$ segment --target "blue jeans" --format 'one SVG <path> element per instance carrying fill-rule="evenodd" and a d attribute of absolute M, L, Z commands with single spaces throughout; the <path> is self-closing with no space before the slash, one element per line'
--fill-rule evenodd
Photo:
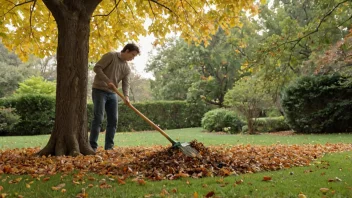
<path fill-rule="evenodd" d="M 117 94 L 108 92 L 101 90 L 93 88 L 92 91 L 92 96 L 94 107 L 94 117 L 91 124 L 90 136 L 89 139 L 91 147 L 96 150 L 98 146 L 97 142 L 102 123 L 104 116 L 104 108 L 107 116 L 107 123 L 105 141 L 105 145 L 104 149 L 107 150 L 112 149 L 114 145 L 114 138 L 116 130 L 117 125 L 118 113 L 117 114 L 118 106 L 118 101 Z"/>

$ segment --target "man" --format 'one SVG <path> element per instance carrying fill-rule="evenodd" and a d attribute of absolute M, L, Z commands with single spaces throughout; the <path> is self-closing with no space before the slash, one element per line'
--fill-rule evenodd
<path fill-rule="evenodd" d="M 109 52 L 103 55 L 101 59 L 94 65 L 94 71 L 96 74 L 93 82 L 92 95 L 94 110 L 94 116 L 92 122 L 89 140 L 91 146 L 95 152 L 98 146 L 97 142 L 101 126 L 104 116 L 104 108 L 107 116 L 107 123 L 104 149 L 109 150 L 113 149 L 114 143 L 114 138 L 116 130 L 118 117 L 118 101 L 117 94 L 113 90 L 114 87 L 118 87 L 118 83 L 122 80 L 122 90 L 127 103 L 129 103 L 129 85 L 130 87 L 129 76 L 131 70 L 127 62 L 133 60 L 135 56 L 140 53 L 138 46 L 132 43 L 130 43 L 125 46 L 121 52 Z"/>

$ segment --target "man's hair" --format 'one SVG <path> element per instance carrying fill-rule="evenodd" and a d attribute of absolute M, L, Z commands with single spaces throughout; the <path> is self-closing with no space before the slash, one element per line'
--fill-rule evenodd
<path fill-rule="evenodd" d="M 129 52 L 133 51 L 137 51 L 139 55 L 140 53 L 139 47 L 135 44 L 133 43 L 128 43 L 128 44 L 124 46 L 123 50 L 120 52 L 126 52 L 126 50 L 129 50 Z"/>

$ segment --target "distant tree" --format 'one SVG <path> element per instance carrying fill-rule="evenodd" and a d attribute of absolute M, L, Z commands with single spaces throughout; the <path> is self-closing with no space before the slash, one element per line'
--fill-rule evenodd
<path fill-rule="evenodd" d="M 146 71 L 153 72 L 155 80 L 151 80 L 151 88 L 154 99 L 159 100 L 186 100 L 189 87 L 200 78 L 200 74 L 198 72 L 193 66 L 192 56 L 194 56 L 194 47 L 190 46 L 182 39 L 172 38 L 166 43 L 157 49 L 157 54 L 153 56 L 147 65 Z"/>
<path fill-rule="evenodd" d="M 38 94 L 55 95 L 56 91 L 56 83 L 54 82 L 48 81 L 43 78 L 44 77 L 39 76 L 35 76 L 27 79 L 24 82 L 20 83 L 19 84 L 19 88 L 16 90 L 15 95 L 32 94 Z"/>
<path fill-rule="evenodd" d="M 15 66 L 19 66 L 22 62 L 17 55 L 13 53 L 8 51 L 2 43 L 1 41 L 0 43 L 0 62 L 5 64 L 8 65 Z"/>
<path fill-rule="evenodd" d="M 30 58 L 29 62 L 22 63 L 16 54 L 9 52 L 0 42 L 0 97 L 6 97 L 12 95 L 17 88 L 19 83 L 23 81 L 30 76 L 39 75 L 39 73 L 35 66 L 37 62 L 34 58 Z"/>
<path fill-rule="evenodd" d="M 265 90 L 265 85 L 259 80 L 254 77 L 245 77 L 238 81 L 237 81 L 231 90 L 229 90 L 225 96 L 225 104 L 234 108 L 244 117 L 245 117 L 247 122 L 249 134 L 255 133 L 254 129 L 255 127 L 255 120 L 259 115 L 261 111 L 267 107 L 272 106 L 271 101 L 272 101 L 270 96 Z"/>
<path fill-rule="evenodd" d="M 140 102 L 152 100 L 152 97 L 150 87 L 150 80 L 142 77 L 138 72 L 136 69 L 134 64 L 131 64 L 130 86 L 130 100 L 134 102 Z"/>

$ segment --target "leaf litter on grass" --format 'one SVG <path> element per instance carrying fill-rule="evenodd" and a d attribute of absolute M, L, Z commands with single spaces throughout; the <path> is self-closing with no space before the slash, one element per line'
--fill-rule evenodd
<path fill-rule="evenodd" d="M 155 180 L 171 180 L 179 178 L 189 177 L 198 178 L 212 176 L 226 176 L 247 173 L 276 170 L 298 166 L 307 166 L 315 159 L 321 157 L 326 153 L 348 151 L 352 151 L 352 144 L 344 144 L 340 143 L 336 144 L 296 145 L 283 145 L 279 144 L 268 146 L 240 145 L 227 147 L 217 146 L 211 146 L 205 147 L 203 144 L 196 141 L 192 141 L 191 146 L 198 150 L 203 158 L 193 158 L 185 156 L 180 150 L 164 146 L 134 147 L 122 147 L 115 150 L 107 151 L 99 149 L 96 155 L 71 157 L 69 156 L 51 156 L 47 157 L 43 156 L 39 157 L 35 155 L 41 148 L 31 148 L 4 150 L 0 151 L 0 173 L 21 175 L 26 174 L 31 175 L 35 178 L 42 178 L 43 181 L 49 175 L 53 175 L 59 173 L 67 174 L 75 170 L 82 172 L 90 172 L 105 175 L 115 176 L 119 184 L 123 184 L 126 178 L 134 178 L 137 183 L 143 183 L 144 179 Z"/>

